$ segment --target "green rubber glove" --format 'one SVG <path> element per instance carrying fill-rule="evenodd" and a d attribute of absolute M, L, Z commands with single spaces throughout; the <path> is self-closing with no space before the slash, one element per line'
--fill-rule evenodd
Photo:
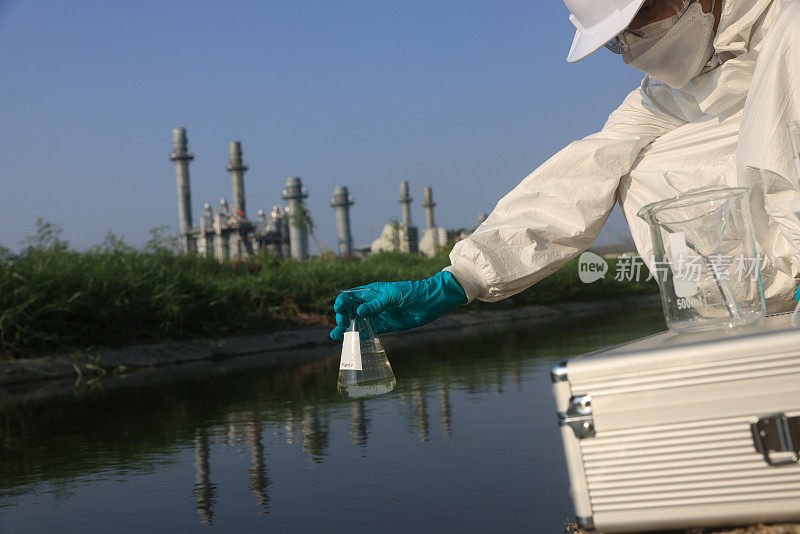
<path fill-rule="evenodd" d="M 375 296 L 372 300 L 358 304 L 356 309 L 343 295 L 339 295 L 334 304 L 337 325 L 330 333 L 330 338 L 340 341 L 347 330 L 354 315 L 364 318 L 370 318 L 376 334 L 406 330 L 426 324 L 446 314 L 459 305 L 466 304 L 468 300 L 466 294 L 450 272 L 442 271 L 430 278 L 419 281 L 387 282 L 378 282 L 357 288 L 373 290 Z"/>

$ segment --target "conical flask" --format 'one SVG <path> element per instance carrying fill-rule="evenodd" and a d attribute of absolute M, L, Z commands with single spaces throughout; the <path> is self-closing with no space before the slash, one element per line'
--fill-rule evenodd
<path fill-rule="evenodd" d="M 376 396 L 392 391 L 396 385 L 396 380 L 385 351 L 369 320 L 355 316 L 355 310 L 361 303 L 371 300 L 374 293 L 370 288 L 342 291 L 347 303 L 351 319 L 350 326 L 344 336 L 337 387 L 338 392 L 343 398 L 355 399 Z"/>

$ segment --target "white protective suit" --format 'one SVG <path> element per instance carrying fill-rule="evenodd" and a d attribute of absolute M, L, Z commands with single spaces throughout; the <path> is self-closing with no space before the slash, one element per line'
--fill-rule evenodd
<path fill-rule="evenodd" d="M 636 216 L 641 207 L 687 190 L 712 184 L 751 187 L 751 204 L 769 313 L 791 309 L 800 276 L 800 223 L 790 207 L 800 199 L 791 154 L 788 124 L 800 120 L 800 0 L 725 0 L 714 44 L 719 60 L 678 91 L 646 75 L 640 87 L 628 95 L 599 133 L 574 141 L 535 170 L 499 202 L 490 216 L 469 237 L 457 243 L 450 255 L 452 265 L 447 268 L 464 288 L 469 300 L 497 301 L 522 291 L 553 272 L 586 249 L 596 238 L 618 199 L 639 253 L 648 262 L 653 253 L 648 225 Z M 668 170 L 670 185 L 663 177 Z"/>

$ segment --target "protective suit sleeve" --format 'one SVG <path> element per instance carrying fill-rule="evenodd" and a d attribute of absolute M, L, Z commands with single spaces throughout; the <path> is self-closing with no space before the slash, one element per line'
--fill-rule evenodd
<path fill-rule="evenodd" d="M 629 94 L 618 109 L 612 113 L 601 132 L 571 143 L 534 171 L 500 201 L 487 219 L 467 238 L 457 243 L 450 254 L 451 266 L 445 269 L 452 273 L 464 289 L 469 300 L 498 301 L 524 290 L 558 269 L 589 246 L 598 235 L 615 204 L 616 192 L 621 177 L 629 172 L 638 153 L 655 138 L 685 123 L 684 119 L 668 114 L 665 109 L 671 107 L 655 103 L 651 96 L 661 88 L 646 88 L 646 78 L 643 86 Z M 670 92 L 656 93 L 656 98 L 669 98 Z"/>
<path fill-rule="evenodd" d="M 751 207 L 754 223 L 762 237 L 759 247 L 762 258 L 762 272 L 777 271 L 789 280 L 794 279 L 791 285 L 795 288 L 800 275 L 800 224 L 796 212 L 800 207 L 797 170 L 795 166 L 790 138 L 790 123 L 800 123 L 800 1 L 794 1 L 785 6 L 775 20 L 759 53 L 753 80 L 744 109 L 744 117 L 740 132 L 737 162 L 740 184 L 751 189 Z"/>

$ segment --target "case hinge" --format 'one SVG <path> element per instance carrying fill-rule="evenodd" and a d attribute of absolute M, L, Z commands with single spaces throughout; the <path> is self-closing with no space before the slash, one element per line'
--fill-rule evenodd
<path fill-rule="evenodd" d="M 592 412 L 592 400 L 591 395 L 575 395 L 571 396 L 566 413 L 562 412 L 558 412 L 559 426 L 569 425 L 572 429 L 578 439 L 582 439 L 596 436 Z"/>
<path fill-rule="evenodd" d="M 782 413 L 760 417 L 750 423 L 754 444 L 757 451 L 762 454 L 768 465 L 775 466 L 797 463 L 800 458 L 800 416 L 788 417 Z M 781 458 L 774 458 L 772 453 L 784 453 Z"/>

